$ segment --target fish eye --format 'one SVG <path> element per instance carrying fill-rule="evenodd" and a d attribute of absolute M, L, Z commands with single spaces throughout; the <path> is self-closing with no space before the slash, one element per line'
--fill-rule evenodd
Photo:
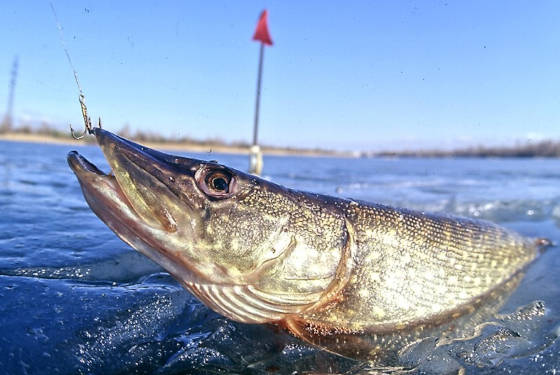
<path fill-rule="evenodd" d="M 218 192 L 228 192 L 229 186 L 229 177 L 224 174 L 220 172 L 215 172 L 208 175 L 206 179 L 207 186 L 212 190 Z"/>
<path fill-rule="evenodd" d="M 195 174 L 195 178 L 200 189 L 211 198 L 216 198 L 218 199 L 227 198 L 233 195 L 237 190 L 237 186 L 235 178 L 228 170 L 220 168 L 210 168 L 207 167 L 200 170 Z"/>

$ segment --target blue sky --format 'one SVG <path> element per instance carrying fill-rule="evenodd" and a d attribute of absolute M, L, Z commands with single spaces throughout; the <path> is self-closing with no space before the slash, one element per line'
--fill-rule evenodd
<path fill-rule="evenodd" d="M 265 51 L 260 139 L 266 144 L 349 149 L 446 148 L 480 144 L 510 144 L 528 139 L 560 138 L 560 2 L 554 1 L 245 1 L 241 2 L 171 1 L 58 1 L 53 2 L 64 30 L 64 36 L 85 93 L 91 116 L 101 116 L 106 128 L 116 131 L 128 123 L 130 128 L 198 138 L 218 137 L 227 140 L 251 140 L 254 108 L 258 44 L 250 40 L 261 9 L 268 8 L 270 31 L 275 45 Z M 11 66 L 14 56 L 19 55 L 20 66 L 15 99 L 15 117 L 22 121 L 47 121 L 65 128 L 68 122 L 81 126 L 77 92 L 71 70 L 65 58 L 48 1 L 3 1 L 0 6 L 1 43 L 0 56 L 0 112 L 5 111 Z"/>

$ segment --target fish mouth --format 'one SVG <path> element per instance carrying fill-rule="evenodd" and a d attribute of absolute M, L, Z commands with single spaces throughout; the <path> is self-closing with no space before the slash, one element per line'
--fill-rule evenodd
<path fill-rule="evenodd" d="M 100 128 L 95 128 L 93 132 L 111 168 L 111 173 L 105 173 L 76 151 L 69 152 L 67 159 L 68 163 L 78 180 L 87 203 L 95 214 L 124 241 L 159 264 L 183 283 L 202 284 L 209 282 L 208 278 L 197 270 L 185 254 L 184 247 L 190 244 L 184 239 L 193 238 L 197 217 L 195 213 L 197 196 L 201 194 L 195 188 L 189 189 L 184 188 L 193 183 L 193 176 L 202 161 L 194 159 L 181 158 L 156 151 L 127 140 Z"/>
<path fill-rule="evenodd" d="M 98 193 L 94 196 L 102 201 L 96 201 L 92 209 L 96 211 L 97 203 L 101 203 L 114 209 L 116 201 L 126 204 L 127 208 L 132 209 L 136 217 L 155 230 L 163 230 L 170 233 L 177 231 L 177 214 L 173 212 L 173 208 L 190 202 L 180 199 L 172 187 L 175 178 L 179 173 L 177 166 L 169 162 L 173 157 L 134 143 L 100 128 L 95 128 L 93 132 L 112 170 L 108 175 L 104 173 L 92 163 L 75 151 L 69 153 L 67 159 L 70 166 L 76 175 L 85 193 Z M 119 205 L 120 210 L 125 207 Z"/>

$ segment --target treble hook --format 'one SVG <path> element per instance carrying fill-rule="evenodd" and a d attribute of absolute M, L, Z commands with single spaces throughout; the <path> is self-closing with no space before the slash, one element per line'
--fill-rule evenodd
<path fill-rule="evenodd" d="M 85 127 L 82 133 L 78 135 L 76 135 L 70 123 L 70 129 L 72 137 L 77 140 L 81 139 L 87 134 L 93 134 L 93 129 L 90 116 L 88 116 L 87 109 L 85 102 L 85 98 L 83 94 L 84 93 L 80 93 L 79 100 Z M 100 128 L 102 127 L 101 123 L 101 119 L 99 116 L 98 123 L 98 127 Z"/>

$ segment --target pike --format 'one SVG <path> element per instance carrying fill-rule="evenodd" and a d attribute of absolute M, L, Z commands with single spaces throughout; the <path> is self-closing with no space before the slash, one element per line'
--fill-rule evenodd
<path fill-rule="evenodd" d="M 92 130 L 113 172 L 106 175 L 74 150 L 68 154 L 68 162 L 77 177 L 88 205 L 123 241 L 161 265 L 189 291 L 210 308 L 234 321 L 257 324 L 268 323 L 279 325 L 303 340 L 344 356 L 369 360 L 382 365 L 390 365 L 412 344 L 427 337 L 450 339 L 463 337 L 500 307 L 522 277 L 524 269 L 535 259 L 542 244 L 486 221 L 425 213 L 292 190 L 217 163 L 170 155 L 139 145 L 98 127 Z"/>

